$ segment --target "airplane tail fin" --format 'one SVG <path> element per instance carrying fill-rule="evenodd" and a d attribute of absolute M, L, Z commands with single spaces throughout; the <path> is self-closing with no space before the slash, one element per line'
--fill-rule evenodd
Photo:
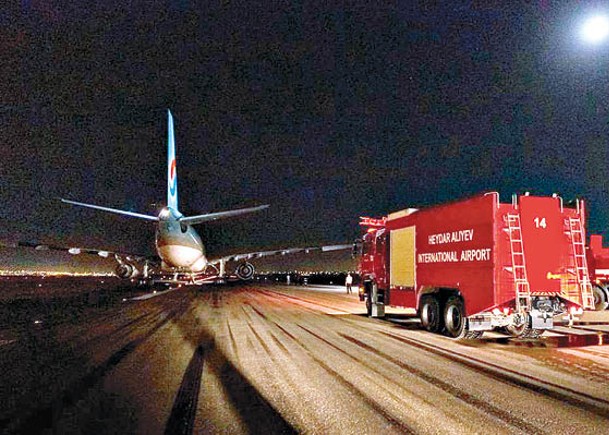
<path fill-rule="evenodd" d="M 168 155 L 167 166 L 168 172 L 167 176 L 168 181 L 167 190 L 167 206 L 177 211 L 178 209 L 177 175 L 176 169 L 175 146 L 173 119 L 171 112 L 168 109 Z"/>

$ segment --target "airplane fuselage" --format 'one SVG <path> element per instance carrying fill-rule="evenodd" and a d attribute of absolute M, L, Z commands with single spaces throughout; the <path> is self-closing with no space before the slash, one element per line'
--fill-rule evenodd
<path fill-rule="evenodd" d="M 156 248 L 159 256 L 163 261 L 164 268 L 173 269 L 177 269 L 188 272 L 200 272 L 204 270 L 207 264 L 207 260 L 205 254 L 204 246 L 200 237 L 194 229 L 189 225 L 179 221 L 182 216 L 180 212 L 169 207 L 165 207 L 159 214 L 159 220 L 156 231 Z"/>
<path fill-rule="evenodd" d="M 157 253 L 161 260 L 161 270 L 179 273 L 195 273 L 204 272 L 209 264 L 205 254 L 204 246 L 200 237 L 191 225 L 240 215 L 266 209 L 268 205 L 202 214 L 193 216 L 183 216 L 178 209 L 178 200 L 177 179 L 173 117 L 168 110 L 167 173 L 167 205 L 157 216 L 130 211 L 63 199 L 62 202 L 74 205 L 132 217 L 156 223 L 156 247 Z M 116 274 L 123 278 L 130 279 L 136 277 L 139 272 L 132 260 L 126 255 L 115 253 L 114 256 L 118 263 Z M 220 261 L 219 274 L 223 274 L 224 262 Z M 147 277 L 148 259 L 144 267 L 144 275 Z M 107 252 L 99 251 L 99 255 L 108 256 Z M 252 276 L 253 270 L 248 268 L 247 272 Z M 211 266 L 215 268 L 213 262 Z"/>

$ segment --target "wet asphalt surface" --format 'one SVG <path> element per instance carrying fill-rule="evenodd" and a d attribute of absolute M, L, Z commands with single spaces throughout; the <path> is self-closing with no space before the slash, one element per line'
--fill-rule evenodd
<path fill-rule="evenodd" d="M 393 312 L 387 320 L 367 319 L 358 298 L 328 287 L 310 288 L 250 284 L 177 289 L 145 300 L 129 300 L 135 294 L 115 293 L 98 298 L 73 298 L 57 307 L 58 302 L 14 301 L 0 306 L 0 371 L 3 375 L 0 392 L 0 430 L 5 433 L 165 433 L 169 434 L 228 433 L 486 433 L 605 433 L 609 427 L 609 345 L 555 347 L 559 333 L 534 342 L 521 342 L 492 332 L 479 341 L 458 342 L 420 330 L 417 320 L 402 312 Z"/>

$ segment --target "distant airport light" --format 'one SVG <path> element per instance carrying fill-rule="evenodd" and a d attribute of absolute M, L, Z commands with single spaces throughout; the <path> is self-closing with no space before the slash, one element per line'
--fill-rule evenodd
<path fill-rule="evenodd" d="M 597 44 L 605 40 L 609 35 L 609 17 L 602 15 L 598 15 L 588 18 L 583 24 L 581 30 L 581 36 L 585 41 L 593 44 Z"/>
<path fill-rule="evenodd" d="M 70 248 L 69 247 L 68 252 L 73 255 L 77 255 L 81 253 L 81 249 L 77 248 Z"/>

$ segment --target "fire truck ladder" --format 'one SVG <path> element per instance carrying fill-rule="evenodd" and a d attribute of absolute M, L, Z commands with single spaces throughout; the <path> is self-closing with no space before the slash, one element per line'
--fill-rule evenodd
<path fill-rule="evenodd" d="M 593 291 L 590 279 L 585 252 L 585 246 L 584 235 L 580 218 L 569 218 L 569 228 L 571 235 L 572 246 L 576 269 L 576 278 L 581 290 L 582 304 L 584 309 L 594 309 L 594 300 Z"/>
<path fill-rule="evenodd" d="M 516 297 L 516 311 L 531 311 L 531 300 L 530 287 L 527 276 L 520 220 L 519 214 L 507 214 L 508 233 L 510 240 L 512 267 L 512 271 L 514 280 Z"/>

